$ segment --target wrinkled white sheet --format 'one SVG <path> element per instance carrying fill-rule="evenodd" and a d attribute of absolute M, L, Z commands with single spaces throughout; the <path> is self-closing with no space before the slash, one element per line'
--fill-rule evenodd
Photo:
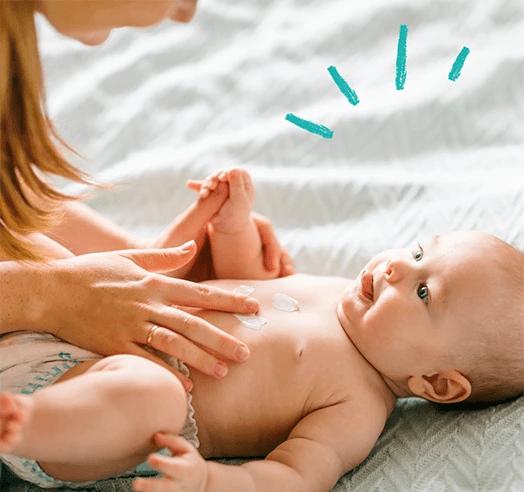
<path fill-rule="evenodd" d="M 99 178 L 123 185 L 119 191 L 99 193 L 89 204 L 139 237 L 153 237 L 194 198 L 184 187 L 186 178 L 203 176 L 222 167 L 244 166 L 252 172 L 257 186 L 256 210 L 272 219 L 282 241 L 295 258 L 297 270 L 310 273 L 354 275 L 377 252 L 388 247 L 403 247 L 436 234 L 459 229 L 484 229 L 524 249 L 524 3 L 518 0 L 452 1 L 369 0 L 365 2 L 296 0 L 262 0 L 245 2 L 202 0 L 195 21 L 189 25 L 164 24 L 145 30 L 119 29 L 103 47 L 85 47 L 54 32 L 41 21 L 39 25 L 51 114 L 63 136 L 88 159 L 79 165 Z M 400 23 L 408 25 L 406 84 L 403 91 L 395 90 L 395 60 Z M 335 130 L 331 140 L 305 132 L 283 119 L 289 111 Z M 357 106 L 351 106 L 338 90 L 326 69 L 334 64 L 361 99 Z M 464 45 L 471 50 L 457 82 L 447 80 L 451 65 Z M 391 467 L 381 490 L 404 486 Z M 415 457 L 404 466 L 418 476 L 419 465 Z M 448 489 L 450 471 L 432 490 Z M 510 476 L 521 469 L 504 458 Z M 466 485 L 474 484 L 479 474 L 466 475 Z M 522 427 L 510 435 L 522 436 Z"/>

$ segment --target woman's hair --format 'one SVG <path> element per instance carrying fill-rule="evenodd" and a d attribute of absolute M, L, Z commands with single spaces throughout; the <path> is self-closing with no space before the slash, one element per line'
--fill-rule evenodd
<path fill-rule="evenodd" d="M 39 177 L 36 170 L 100 188 L 110 188 L 110 186 L 95 182 L 87 174 L 71 165 L 61 154 L 61 150 L 74 151 L 59 137 L 48 116 L 45 106 L 42 68 L 38 50 L 34 16 L 35 10 L 33 1 L 0 0 L 0 248 L 6 256 L 16 260 L 43 261 L 42 257 L 23 236 L 33 232 L 45 232 L 61 219 L 62 201 L 84 199 L 86 195 L 75 196 L 64 194 Z"/>

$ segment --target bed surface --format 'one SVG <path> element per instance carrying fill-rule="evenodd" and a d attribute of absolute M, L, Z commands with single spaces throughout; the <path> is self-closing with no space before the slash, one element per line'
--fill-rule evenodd
<path fill-rule="evenodd" d="M 264 0 L 244 2 L 201 1 L 195 21 L 188 26 L 164 23 L 145 32 L 127 29 L 114 32 L 108 43 L 92 49 L 58 36 L 43 21 L 38 24 L 46 74 L 48 108 L 62 136 L 88 159 L 77 164 L 100 179 L 121 185 L 117 191 L 97 193 L 88 204 L 139 237 L 152 238 L 195 198 L 184 187 L 185 179 L 202 177 L 222 167 L 243 166 L 250 170 L 257 186 L 256 210 L 272 219 L 280 238 L 295 259 L 298 272 L 354 276 L 371 256 L 386 248 L 409 246 L 449 230 L 474 229 L 490 232 L 524 250 L 524 49 L 524 3 L 517 1 L 424 1 Z M 478 411 L 439 411 L 428 403 L 413 399 L 400 402 L 370 457 L 358 468 L 341 479 L 334 491 L 452 491 L 524 491 L 524 398 Z M 395 90 L 395 61 L 400 24 L 408 25 L 407 76 L 404 90 Z M 301 130 L 283 119 L 288 112 L 324 125 L 335 131 L 331 140 Z M 359 96 L 359 105 L 350 105 L 334 84 L 326 68 L 334 64 Z M 447 80 L 451 65 L 464 45 L 471 50 L 458 81 Z M 38 489 L 15 480 L 3 469 L 2 491 L 32 492 Z M 100 491 L 130 491 L 130 480 L 100 481 Z M 65 191 L 76 192 L 84 189 L 67 184 Z"/>

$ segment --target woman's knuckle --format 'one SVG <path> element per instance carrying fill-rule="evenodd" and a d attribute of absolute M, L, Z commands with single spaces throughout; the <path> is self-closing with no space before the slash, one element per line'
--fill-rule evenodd
<path fill-rule="evenodd" d="M 193 317 L 189 317 L 184 320 L 184 327 L 189 331 L 195 331 L 200 325 L 199 321 L 197 318 Z"/>
<path fill-rule="evenodd" d="M 157 335 L 159 343 L 163 346 L 168 347 L 174 345 L 176 345 L 179 335 L 176 333 L 171 331 L 165 330 L 159 330 Z"/>
<path fill-rule="evenodd" d="M 141 283 L 144 287 L 148 289 L 153 288 L 157 288 L 159 285 L 159 279 L 157 274 L 153 272 L 147 272 L 149 273 L 145 274 L 141 281 Z"/>
<path fill-rule="evenodd" d="M 200 284 L 197 287 L 197 291 L 200 297 L 207 298 L 213 297 L 212 296 L 213 292 L 212 292 L 211 288 L 206 285 Z"/>
<path fill-rule="evenodd" d="M 233 353 L 233 343 L 228 339 L 222 336 L 216 341 L 216 345 L 219 352 L 226 355 Z"/>

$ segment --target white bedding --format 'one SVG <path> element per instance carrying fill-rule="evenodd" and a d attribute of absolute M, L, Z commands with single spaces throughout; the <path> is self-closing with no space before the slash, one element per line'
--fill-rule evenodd
<path fill-rule="evenodd" d="M 55 34 L 43 21 L 39 23 L 50 111 L 63 137 L 89 159 L 79 165 L 100 179 L 122 184 L 120 191 L 99 193 L 89 204 L 139 237 L 153 237 L 195 197 L 183 187 L 187 177 L 202 177 L 219 168 L 243 165 L 251 171 L 257 186 L 256 210 L 271 218 L 282 241 L 295 258 L 297 270 L 310 273 L 354 275 L 372 255 L 385 248 L 407 246 L 438 233 L 460 229 L 477 229 L 493 233 L 524 250 L 524 1 L 431 1 L 263 0 L 244 2 L 201 0 L 195 21 L 187 26 L 166 22 L 145 32 L 129 29 L 117 31 L 102 47 L 89 48 Z M 459 451 L 447 459 L 439 454 L 446 472 L 417 482 L 424 466 L 414 452 L 401 469 L 411 471 L 395 476 L 396 463 L 381 440 L 382 465 L 389 463 L 372 484 L 362 478 L 377 472 L 377 455 L 352 478 L 353 489 L 360 483 L 363 490 L 405 490 L 406 482 L 415 490 L 455 490 L 478 486 L 475 490 L 494 490 L 483 475 L 451 463 L 476 453 Z M 511 406 L 517 427 L 508 432 L 515 452 L 496 463 L 510 480 L 500 487 L 516 490 L 524 485 L 522 407 Z M 400 24 L 408 25 L 406 84 L 402 92 L 395 89 L 395 61 Z M 300 129 L 283 119 L 290 112 L 333 129 L 333 139 L 325 139 Z M 338 90 L 326 69 L 334 64 L 359 96 L 360 103 L 353 107 Z M 451 65 L 464 45 L 471 50 L 457 82 L 447 80 Z M 470 469 L 477 470 L 495 457 L 481 453 Z M 481 429 L 472 443 L 472 450 L 486 439 Z M 497 422 L 485 413 L 486 430 Z M 425 406 L 420 411 L 427 419 L 430 411 Z M 80 189 L 69 185 L 68 192 Z"/>

